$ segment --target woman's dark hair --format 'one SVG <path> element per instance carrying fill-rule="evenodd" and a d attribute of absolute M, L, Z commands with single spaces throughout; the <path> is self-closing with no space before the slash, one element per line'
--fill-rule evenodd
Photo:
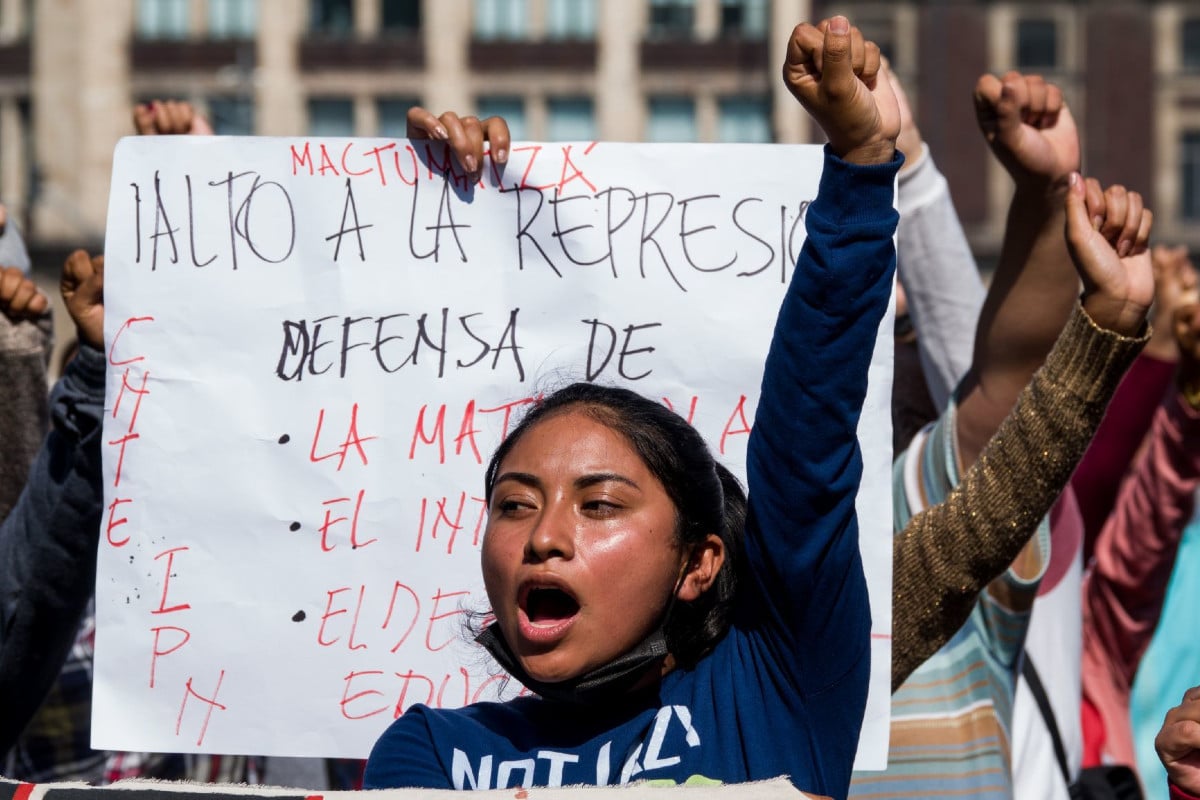
<path fill-rule="evenodd" d="M 712 648 L 728 631 L 740 564 L 746 512 L 746 494 L 734 475 L 714 459 L 702 437 L 688 422 L 667 407 L 627 389 L 576 382 L 545 397 L 534 405 L 494 452 L 485 474 L 485 496 L 490 503 L 500 464 L 525 432 L 541 421 L 565 411 L 579 411 L 623 436 L 666 490 L 676 509 L 676 536 L 685 551 L 704 541 L 707 535 L 715 532 L 724 542 L 725 560 L 712 587 L 693 602 L 674 601 L 663 629 L 670 651 L 681 666 L 689 667 Z"/>

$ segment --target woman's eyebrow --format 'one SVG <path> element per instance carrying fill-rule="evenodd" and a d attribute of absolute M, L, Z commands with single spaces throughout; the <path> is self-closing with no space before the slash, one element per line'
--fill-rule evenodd
<path fill-rule="evenodd" d="M 635 489 L 641 490 L 637 483 L 631 479 L 618 473 L 605 472 L 603 473 L 593 473 L 581 476 L 574 481 L 575 489 L 584 489 L 599 484 L 607 482 L 619 482 L 630 486 Z"/>
<path fill-rule="evenodd" d="M 537 489 L 543 488 L 542 481 L 536 476 L 530 473 L 518 472 L 507 472 L 498 476 L 493 485 L 498 485 L 506 481 L 513 481 L 526 486 Z"/>

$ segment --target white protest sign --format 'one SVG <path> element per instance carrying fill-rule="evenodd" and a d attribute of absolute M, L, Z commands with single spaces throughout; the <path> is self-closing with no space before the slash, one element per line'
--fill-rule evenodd
<path fill-rule="evenodd" d="M 141 137 L 122 140 L 116 151 L 106 244 L 106 336 L 109 360 L 105 431 L 105 508 L 99 556 L 93 746 L 112 749 L 363 758 L 386 725 L 415 702 L 451 707 L 494 697 L 505 682 L 466 633 L 467 611 L 486 611 L 478 554 L 484 519 L 482 465 L 532 397 L 577 379 L 623 384 L 666 403 L 696 424 L 722 462 L 744 478 L 745 448 L 774 319 L 804 237 L 803 212 L 816 193 L 822 158 L 819 146 L 516 145 L 503 173 L 488 165 L 475 185 L 453 170 L 440 146 L 393 140 Z M 874 617 L 873 684 L 858 765 L 879 768 L 885 763 L 890 689 L 891 555 L 890 430 L 891 316 L 882 324 L 860 436 L 868 466 L 858 508 Z"/>

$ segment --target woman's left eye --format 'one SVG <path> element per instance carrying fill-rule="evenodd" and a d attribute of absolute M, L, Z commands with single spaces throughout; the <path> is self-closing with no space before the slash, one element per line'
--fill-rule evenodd
<path fill-rule="evenodd" d="M 618 512 L 621 508 L 620 504 L 607 500 L 598 499 L 584 502 L 582 505 L 584 511 L 594 516 L 610 516 Z"/>

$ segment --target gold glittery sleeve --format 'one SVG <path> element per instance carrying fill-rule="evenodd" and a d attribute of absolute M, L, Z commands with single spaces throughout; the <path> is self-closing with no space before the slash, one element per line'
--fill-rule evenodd
<path fill-rule="evenodd" d="M 1087 447 L 1122 376 L 1149 337 L 1129 338 L 1097 327 L 1078 304 L 1046 360 L 979 457 L 945 501 L 914 516 L 894 541 L 892 686 L 894 692 L 910 673 L 944 644 L 967 619 L 980 591 L 1012 563 L 1060 494 Z"/>

